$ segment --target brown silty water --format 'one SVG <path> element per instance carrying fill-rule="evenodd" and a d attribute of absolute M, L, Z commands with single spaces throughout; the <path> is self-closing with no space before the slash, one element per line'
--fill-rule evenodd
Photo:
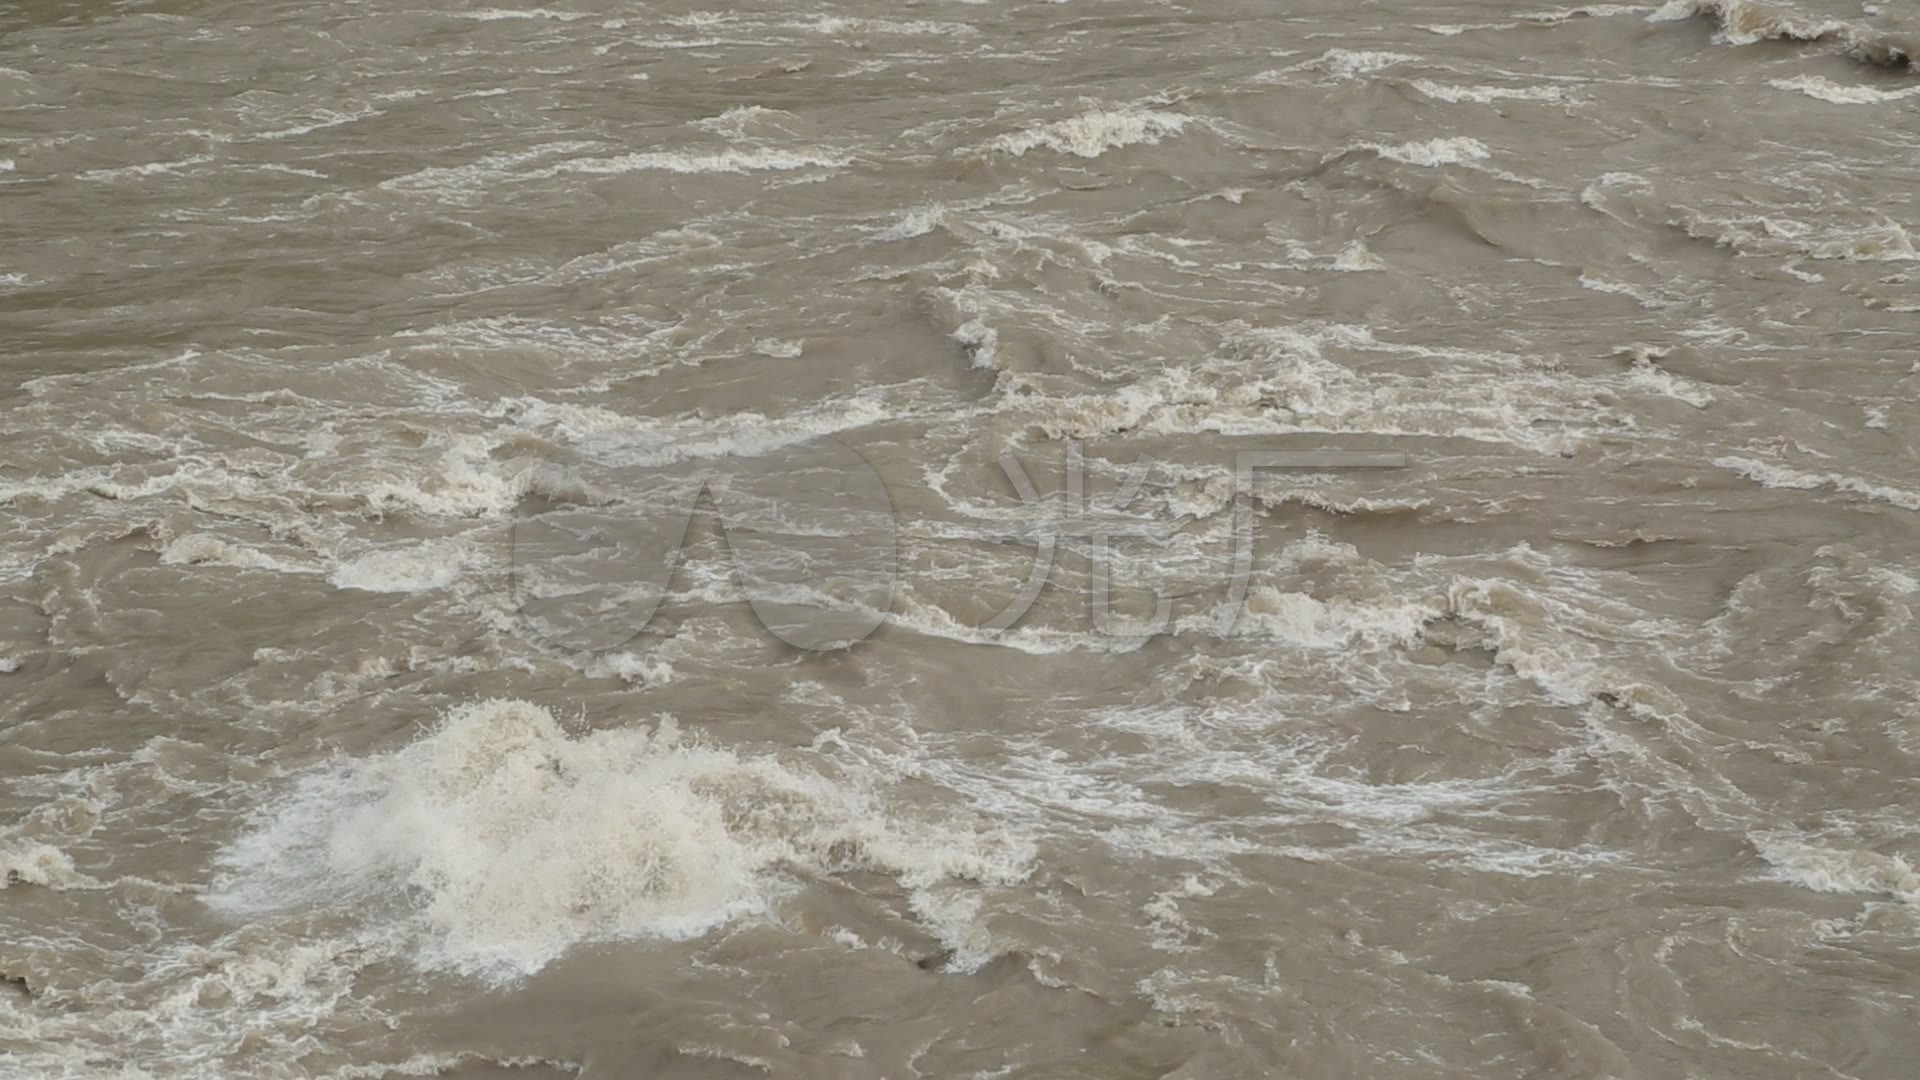
<path fill-rule="evenodd" d="M 559 0 L 544 8 L 359 0 L 109 3 L 26 0 L 0 12 L 0 1076 L 28 1078 L 551 1078 L 1913 1077 L 1920 1068 L 1920 700 L 1914 425 L 1920 422 L 1920 80 L 1906 65 L 1920 15 L 1907 1 L 1681 2 L 1542 10 L 1489 0 L 678 5 Z"/>

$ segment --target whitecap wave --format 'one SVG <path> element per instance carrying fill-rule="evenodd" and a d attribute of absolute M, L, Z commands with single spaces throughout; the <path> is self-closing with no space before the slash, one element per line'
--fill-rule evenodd
<path fill-rule="evenodd" d="M 1124 108 L 1093 110 L 1068 118 L 999 137 L 991 145 L 994 150 L 1020 157 L 1035 149 L 1043 147 L 1057 152 L 1094 159 L 1107 151 L 1137 144 L 1157 144 L 1164 138 L 1180 133 L 1196 119 L 1189 115 L 1165 111 Z"/>
<path fill-rule="evenodd" d="M 209 903 L 233 916 L 327 905 L 382 910 L 386 923 L 373 936 L 410 940 L 415 963 L 505 981 L 536 972 L 579 942 L 699 935 L 736 919 L 766 913 L 799 876 L 857 869 L 887 874 L 912 891 L 953 879 L 1008 885 L 1025 878 L 1032 850 L 1025 842 L 992 830 L 898 819 L 870 789 L 870 777 L 769 755 L 741 754 L 683 734 L 670 718 L 648 728 L 619 728 L 572 735 L 548 709 L 519 700 L 486 700 L 457 708 L 415 743 L 391 753 L 341 763 L 306 776 L 221 858 L 224 871 Z"/>
<path fill-rule="evenodd" d="M 1912 66 L 1916 43 L 1897 34 L 1885 33 L 1864 24 L 1801 12 L 1787 6 L 1746 0 L 1670 0 L 1647 17 L 1650 22 L 1679 21 L 1697 17 L 1711 18 L 1718 23 L 1721 38 L 1728 44 L 1747 45 L 1769 40 L 1832 44 L 1845 54 L 1866 63 L 1897 69 Z"/>

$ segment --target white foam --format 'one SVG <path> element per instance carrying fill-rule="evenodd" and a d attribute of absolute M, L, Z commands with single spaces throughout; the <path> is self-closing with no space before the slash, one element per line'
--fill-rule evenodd
<path fill-rule="evenodd" d="M 1886 103 L 1920 95 L 1920 85 L 1898 90 L 1883 90 L 1867 86 L 1841 84 L 1817 75 L 1802 75 L 1787 79 L 1774 79 L 1768 84 L 1778 89 L 1795 91 L 1816 99 L 1838 104 L 1854 105 Z"/>
<path fill-rule="evenodd" d="M 1704 408 L 1713 402 L 1714 395 L 1697 382 L 1684 378 L 1657 366 L 1644 357 L 1637 360 L 1627 373 L 1626 380 L 1629 384 L 1643 390 L 1682 401 L 1697 408 Z"/>
<path fill-rule="evenodd" d="M 430 542 L 376 550 L 344 561 L 337 565 L 329 576 L 329 582 L 339 588 L 388 593 L 412 593 L 444 588 L 456 581 L 477 556 L 469 548 L 454 542 Z"/>
<path fill-rule="evenodd" d="M 192 565 L 211 564 L 246 569 L 255 569 L 283 573 L 315 573 L 316 568 L 287 561 L 262 551 L 226 541 L 208 534 L 196 533 L 178 537 L 166 545 L 159 554 L 161 563 L 167 565 Z"/>
<path fill-rule="evenodd" d="M 1562 22 L 1578 17 L 1593 17 L 1600 18 L 1654 11 L 1650 5 L 1634 5 L 1601 3 L 1549 11 L 1527 13 L 1519 17 L 1530 21 L 1547 22 Z"/>
<path fill-rule="evenodd" d="M 1770 488 L 1808 490 L 1826 487 L 1863 496 L 1870 500 L 1887 502 L 1905 509 L 1920 510 L 1920 493 L 1840 473 L 1814 473 L 1756 459 L 1728 455 L 1713 460 L 1715 467 L 1728 469 Z"/>
<path fill-rule="evenodd" d="M 1383 158 L 1425 167 L 1432 167 L 1484 160 L 1492 156 L 1484 143 L 1469 137 L 1455 136 L 1391 145 L 1372 143 L 1359 144 L 1364 148 L 1372 150 Z"/>
<path fill-rule="evenodd" d="M 1369 272 L 1389 269 L 1388 265 L 1374 253 L 1361 241 L 1356 240 L 1349 243 L 1332 262 L 1332 269 L 1344 272 Z"/>
<path fill-rule="evenodd" d="M 930 233 L 945 221 L 945 208 L 936 204 L 913 208 L 898 222 L 875 234 L 875 240 L 889 241 L 916 238 Z"/>
<path fill-rule="evenodd" d="M 593 143 L 570 141 L 537 145 L 527 149 L 492 153 L 464 165 L 450 166 L 432 166 L 380 182 L 377 186 L 382 190 L 462 197 L 478 194 L 496 182 L 516 175 L 519 167 L 552 155 L 584 151 L 598 145 Z"/>
<path fill-rule="evenodd" d="M 151 162 L 130 166 L 90 170 L 78 174 L 78 179 L 92 181 L 107 181 L 172 173 L 187 168 L 212 161 L 212 157 L 202 155 L 171 161 Z"/>
<path fill-rule="evenodd" d="M 900 412 L 877 393 L 863 393 L 844 398 L 824 399 L 801 411 L 774 417 L 746 411 L 712 417 L 657 418 L 620 414 L 604 408 L 522 397 L 505 403 L 514 421 L 523 428 L 572 443 L 589 443 L 597 454 L 624 465 L 654 465 L 725 456 L 759 456 L 808 441 L 899 418 Z M 514 482 L 516 490 L 526 490 L 535 480 L 531 474 Z"/>
<path fill-rule="evenodd" d="M 369 910 L 415 942 L 415 962 L 507 981 L 536 971 L 578 942 L 623 938 L 695 936 L 735 919 L 766 912 L 791 885 L 782 868 L 796 866 L 820 873 L 853 868 L 885 873 L 918 890 L 952 878 L 1010 885 L 1026 876 L 1031 846 L 995 832 L 900 822 L 855 774 L 823 771 L 814 763 L 738 754 L 682 735 L 670 718 L 652 728 L 618 728 L 570 736 L 549 710 L 523 701 L 489 700 L 457 708 L 417 742 L 392 752 L 311 773 L 220 858 L 224 870 L 208 902 L 234 915 L 324 906 Z"/>
<path fill-rule="evenodd" d="M 1235 624 L 1234 635 L 1269 638 L 1302 648 L 1328 649 L 1343 648 L 1363 642 L 1410 645 L 1418 640 L 1425 623 L 1446 613 L 1445 598 L 1436 594 L 1383 600 L 1340 597 L 1323 600 L 1303 592 L 1284 591 L 1260 585 L 1250 590 L 1243 612 Z M 1214 620 L 1211 612 L 1197 617 L 1181 629 L 1204 631 Z"/>
<path fill-rule="evenodd" d="M 1502 555 L 1523 577 L 1519 580 L 1503 577 L 1481 578 L 1457 577 L 1448 585 L 1447 610 L 1459 621 L 1476 627 L 1480 633 L 1479 646 L 1493 653 L 1495 661 L 1538 686 L 1556 705 L 1582 707 L 1599 693 L 1611 693 L 1636 715 L 1664 718 L 1685 717 L 1685 704 L 1670 691 L 1615 665 L 1603 643 L 1618 625 L 1633 624 L 1637 638 L 1655 648 L 1685 639 L 1688 629 L 1645 617 L 1645 613 L 1613 598 L 1606 582 L 1554 568 L 1550 559 L 1522 543 Z M 1544 589 L 1525 579 L 1556 578 Z"/>
<path fill-rule="evenodd" d="M 353 976 L 365 958 L 346 942 L 324 938 L 295 941 L 258 926 L 246 926 L 211 943 L 185 935 L 166 935 L 74 994 L 55 984 L 39 988 L 50 1007 L 15 1007 L 11 1000 L 0 1000 L 0 1039 L 10 1047 L 0 1072 L 49 1080 L 152 1080 L 156 1078 L 310 1075 L 314 1031 L 333 1019 L 381 1025 L 392 1019 L 353 993 Z M 131 1064 L 127 1048 L 135 1044 L 146 1048 Z"/>
<path fill-rule="evenodd" d="M 975 27 L 965 23 L 840 16 L 836 15 L 821 15 L 808 19 L 791 21 L 777 24 L 785 28 L 809 30 L 817 33 L 838 36 L 858 33 L 875 34 L 952 36 L 975 37 L 981 32 Z"/>
<path fill-rule="evenodd" d="M 388 1080 L 393 1077 L 437 1077 L 456 1074 L 477 1064 L 484 1068 L 492 1067 L 500 1070 L 549 1069 L 581 1075 L 587 1069 L 584 1064 L 553 1058 L 515 1057 L 495 1058 L 464 1052 L 441 1054 L 418 1054 L 398 1062 L 387 1064 L 345 1065 L 326 1075 L 328 1080 Z"/>
<path fill-rule="evenodd" d="M 1500 30 L 1514 28 L 1520 24 L 1509 22 L 1494 22 L 1488 23 L 1454 24 L 1432 24 L 1421 26 L 1420 29 L 1441 36 L 1451 37 L 1482 30 Z"/>
<path fill-rule="evenodd" d="M 1920 253 L 1903 224 L 1888 220 L 1851 229 L 1839 228 L 1822 235 L 1806 247 L 1806 253 L 1814 259 L 1860 261 L 1920 261 Z"/>
<path fill-rule="evenodd" d="M 1205 432 L 1244 435 L 1342 431 L 1387 435 L 1430 434 L 1516 444 L 1554 454 L 1580 441 L 1580 430 L 1617 422 L 1611 409 L 1588 389 L 1547 373 L 1524 373 L 1519 358 L 1377 340 L 1369 328 L 1348 324 L 1323 324 L 1298 327 L 1226 327 L 1224 354 L 1204 364 L 1175 366 L 1130 383 L 1082 395 L 1014 398 L 1008 406 L 1048 438 L 1099 438 L 1119 432 L 1177 435 Z M 1366 375 L 1328 354 L 1332 348 L 1448 361 L 1448 373 L 1413 392 L 1401 380 Z M 1432 406 L 1435 399 L 1447 402 L 1443 420 Z M 1489 369 L 1500 376 L 1489 383 Z"/>
<path fill-rule="evenodd" d="M 0 847 L 0 890 L 16 885 L 33 885 L 57 890 L 94 889 L 102 887 L 101 883 L 77 870 L 72 859 L 66 852 L 45 843 L 25 841 L 15 841 Z"/>
<path fill-rule="evenodd" d="M 264 140 L 276 140 L 290 138 L 352 123 L 375 116 L 384 115 L 384 111 L 369 106 L 350 113 L 342 113 L 329 110 L 320 110 L 318 117 L 310 122 L 297 124 L 256 134 L 250 138 Z"/>
<path fill-rule="evenodd" d="M 652 686 L 662 685 L 673 680 L 675 674 L 672 665 L 667 661 L 630 652 L 612 652 L 594 655 L 579 667 L 588 677 L 603 678 L 618 678 L 626 682 Z"/>
<path fill-rule="evenodd" d="M 1566 93 L 1561 87 L 1552 85 L 1537 85 L 1517 87 L 1482 85 L 1467 86 L 1438 83 L 1428 79 L 1414 79 L 1409 85 L 1428 97 L 1452 103 L 1469 102 L 1487 104 L 1509 100 L 1533 100 L 1560 103 L 1566 99 Z"/>
<path fill-rule="evenodd" d="M 1774 869 L 1778 878 L 1816 891 L 1842 893 L 1866 893 L 1887 895 L 1909 904 L 1920 904 L 1920 873 L 1900 854 L 1887 855 L 1865 850 L 1839 850 L 1810 843 L 1792 835 L 1779 833 L 1752 833 L 1748 838 L 1758 852 Z"/>
<path fill-rule="evenodd" d="M 1699 15 L 1716 18 L 1720 25 L 1720 36 L 1729 44 L 1744 45 L 1778 37 L 1809 41 L 1846 29 L 1846 24 L 1837 21 L 1807 17 L 1747 0 L 1669 0 L 1646 17 L 1649 22 L 1683 21 Z"/>
<path fill-rule="evenodd" d="M 1762 3 L 1757 0 L 1671 0 L 1647 17 L 1650 22 L 1672 22 L 1700 16 L 1716 19 L 1719 27 L 1718 40 L 1731 45 L 1747 45 L 1770 40 L 1831 43 L 1856 60 L 1883 66 L 1903 68 L 1911 64 L 1913 43 L 1902 35 L 1885 35 L 1871 25 L 1836 19 L 1801 11 L 1790 5 Z"/>
<path fill-rule="evenodd" d="M 1582 287 L 1593 291 L 1615 295 L 1622 295 L 1634 298 L 1644 306 L 1650 308 L 1660 306 L 1660 302 L 1645 290 L 1636 286 L 1594 277 L 1590 273 L 1582 272 L 1577 279 L 1577 283 Z"/>
<path fill-rule="evenodd" d="M 1019 157 L 1040 147 L 1085 158 L 1094 158 L 1109 150 L 1137 144 L 1158 144 L 1162 138 L 1178 134 L 1195 120 L 1191 115 L 1164 111 L 1123 108 L 1089 111 L 1073 117 L 1001 136 L 991 143 L 993 149 Z"/>
<path fill-rule="evenodd" d="M 1681 21 L 1691 18 L 1705 10 L 1704 5 L 1697 0 L 1667 0 L 1661 6 L 1647 16 L 1647 22 L 1666 22 Z"/>
<path fill-rule="evenodd" d="M 1299 68 L 1324 70 L 1340 78 L 1349 78 L 1374 73 L 1402 63 L 1415 61 L 1420 58 L 1414 55 L 1378 50 L 1351 50 L 1335 48 L 1323 53 L 1321 57 L 1303 64 Z"/>
<path fill-rule="evenodd" d="M 654 151 L 626 154 L 613 157 L 572 159 L 536 172 L 533 176 L 545 178 L 568 174 L 615 175 L 646 171 L 662 171 L 681 174 L 721 173 L 742 173 L 842 167 L 852 161 L 852 155 L 819 149 L 793 150 L 769 148 L 727 148 L 719 150 Z"/>
<path fill-rule="evenodd" d="M 1825 261 L 1882 262 L 1920 261 L 1920 251 L 1902 223 L 1889 218 L 1829 223 L 1811 223 L 1776 214 L 1748 215 L 1721 217 L 1689 210 L 1682 221 L 1689 234 L 1748 254 L 1800 256 Z"/>
<path fill-rule="evenodd" d="M 693 121 L 690 126 L 736 139 L 747 137 L 750 128 L 758 124 L 777 125 L 797 119 L 792 113 L 757 105 L 732 106 L 718 115 Z"/>
<path fill-rule="evenodd" d="M 1179 899 L 1203 898 L 1213 896 L 1216 890 L 1195 875 L 1187 875 L 1179 887 L 1159 892 L 1141 907 L 1154 930 L 1154 946 L 1164 951 L 1185 951 L 1191 947 L 1186 944 L 1188 939 L 1198 934 L 1210 937 L 1215 935 L 1190 923 L 1179 909 Z"/>
<path fill-rule="evenodd" d="M 590 17 L 588 13 L 562 11 L 539 7 L 518 9 L 489 8 L 450 12 L 445 13 L 448 17 L 465 20 L 485 22 L 511 20 L 547 20 L 569 22 Z"/>
<path fill-rule="evenodd" d="M 455 435 L 437 465 L 424 473 L 366 480 L 355 492 L 375 513 L 412 512 L 455 517 L 494 516 L 509 512 L 529 489 L 532 478 L 530 471 L 505 472 L 490 458 L 491 444 L 477 435 Z"/>
<path fill-rule="evenodd" d="M 798 340 L 787 340 L 771 338 L 759 338 L 753 343 L 752 350 L 755 354 L 777 359 L 791 359 L 800 357 L 804 350 L 804 343 Z"/>
<path fill-rule="evenodd" d="M 962 622 L 950 612 L 936 604 L 923 602 L 910 594 L 902 594 L 899 608 L 888 620 L 889 629 L 971 644 L 989 644 L 1038 656 L 1078 652 L 1101 654 L 1120 654 L 1138 651 L 1149 639 L 1033 625 L 1023 625 L 997 632 Z"/>

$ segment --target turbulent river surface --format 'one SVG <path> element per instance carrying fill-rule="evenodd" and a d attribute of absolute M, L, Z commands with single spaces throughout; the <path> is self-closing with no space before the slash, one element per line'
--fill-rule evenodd
<path fill-rule="evenodd" d="M 1920 10 L 1909 0 L 1700 0 L 1551 9 L 1516 0 L 900 0 L 894 3 L 385 0 L 10 0 L 0 22 L 0 1074 L 12 1078 L 1169 1078 L 1913 1078 L 1920 1067 L 1920 148 Z"/>

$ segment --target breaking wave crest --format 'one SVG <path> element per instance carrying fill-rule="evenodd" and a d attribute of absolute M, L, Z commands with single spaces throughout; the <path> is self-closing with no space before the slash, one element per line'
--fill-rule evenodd
<path fill-rule="evenodd" d="M 1830 44 L 1852 58 L 1877 66 L 1902 69 L 1913 67 L 1916 43 L 1901 34 L 1884 32 L 1853 22 L 1812 15 L 1778 4 L 1759 3 L 1754 0 L 1671 0 L 1648 17 L 1651 22 L 1678 21 L 1696 17 L 1716 19 L 1727 42 L 1741 46 L 1767 40 Z"/>
<path fill-rule="evenodd" d="M 231 915 L 340 905 L 385 913 L 373 936 L 416 940 L 420 965 L 504 981 L 536 972 L 578 942 L 693 937 L 740 918 L 768 912 L 793 877 L 862 869 L 887 875 L 913 890 L 950 878 L 1009 885 L 1025 877 L 1030 848 L 994 831 L 896 820 L 858 772 L 836 775 L 800 762 L 739 754 L 682 733 L 670 717 L 653 726 L 570 734 L 550 710 L 524 701 L 495 699 L 459 706 L 415 743 L 392 753 L 351 761 L 308 775 L 223 857 L 225 873 L 209 903 Z"/>

